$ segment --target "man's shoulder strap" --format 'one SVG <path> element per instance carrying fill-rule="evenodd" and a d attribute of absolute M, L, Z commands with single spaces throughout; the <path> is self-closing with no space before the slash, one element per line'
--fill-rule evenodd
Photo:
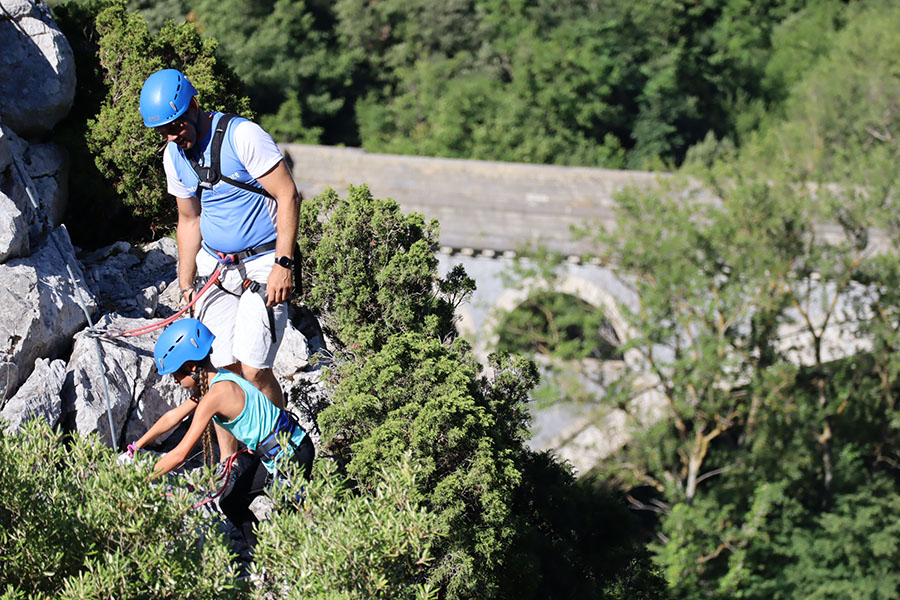
<path fill-rule="evenodd" d="M 228 113 L 222 115 L 217 121 L 211 142 L 210 153 L 210 163 L 208 167 L 201 167 L 194 158 L 189 159 L 192 167 L 199 177 L 199 183 L 196 193 L 199 200 L 203 189 L 210 189 L 220 181 L 224 181 L 234 186 L 272 198 L 272 197 L 265 189 L 224 176 L 221 172 L 221 148 L 228 126 L 233 119 L 239 115 Z"/>

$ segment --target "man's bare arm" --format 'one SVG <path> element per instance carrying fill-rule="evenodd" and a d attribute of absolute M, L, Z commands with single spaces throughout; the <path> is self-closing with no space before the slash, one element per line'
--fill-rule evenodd
<path fill-rule="evenodd" d="M 275 257 L 283 256 L 292 257 L 297 234 L 301 198 L 283 159 L 268 172 L 257 180 L 278 202 L 276 230 L 277 232 Z M 275 264 L 267 282 L 267 305 L 272 306 L 287 301 L 290 297 L 293 287 L 291 270 Z"/>
<path fill-rule="evenodd" d="M 195 198 L 177 198 L 178 220 L 176 234 L 179 261 L 178 274 L 179 288 L 184 290 L 192 287 L 196 272 L 196 257 L 201 245 L 200 220 L 200 213 L 201 209 L 200 200 Z"/>

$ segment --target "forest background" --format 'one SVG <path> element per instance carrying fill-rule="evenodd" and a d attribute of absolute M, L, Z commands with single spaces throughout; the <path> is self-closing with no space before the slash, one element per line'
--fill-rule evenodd
<path fill-rule="evenodd" d="M 641 305 L 624 313 L 634 334 L 610 351 L 598 312 L 555 296 L 537 297 L 510 321 L 504 349 L 571 359 L 640 354 L 594 403 L 628 413 L 634 434 L 624 448 L 578 480 L 551 456 L 527 450 L 527 402 L 539 379 L 534 363 L 515 355 L 495 357 L 493 377 L 486 377 L 452 329 L 451 310 L 475 284 L 459 272 L 440 280 L 435 274 L 436 227 L 357 187 L 345 199 L 329 193 L 303 204 L 304 303 L 317 312 L 336 343 L 331 405 L 319 415 L 325 440 L 345 456 L 352 491 L 322 463 L 316 520 L 277 515 L 263 530 L 259 569 L 277 575 L 267 589 L 283 591 L 286 581 L 308 597 L 893 598 L 900 596 L 897 526 L 900 416 L 897 411 L 900 329 L 896 129 L 900 124 L 899 7 L 892 2 L 717 1 L 591 2 L 424 0 L 121 2 L 95 0 L 54 5 L 54 13 L 74 48 L 79 66 L 79 98 L 57 137 L 69 146 L 91 197 L 72 196 L 69 219 L 76 240 L 163 235 L 172 225 L 171 205 L 164 199 L 157 141 L 136 116 L 137 91 L 147 74 L 166 65 L 184 69 L 197 85 L 204 105 L 252 114 L 279 140 L 361 146 L 371 151 L 660 171 L 677 174 L 659 189 L 620 194 L 617 231 L 582 231 L 637 292 Z M 194 579 L 170 557 L 135 555 L 133 548 L 155 547 L 183 525 L 130 473 L 127 482 L 111 464 L 92 485 L 113 487 L 127 507 L 132 493 L 167 518 L 136 543 L 133 522 L 98 506 L 91 537 L 70 519 L 61 528 L 27 492 L 40 456 L 50 465 L 101 461 L 102 450 L 79 440 L 66 458 L 35 429 L 27 443 L 6 436 L 0 449 L 21 471 L 21 480 L 4 479 L 5 516 L 36 513 L 5 538 L 46 549 L 79 547 L 83 551 L 50 566 L 25 550 L 8 563 L 6 599 L 41 592 L 90 597 L 92 587 L 146 585 L 147 573 L 171 572 L 172 598 L 194 585 L 210 597 L 238 591 L 222 545 L 206 544 L 218 563 L 180 546 L 175 557 L 204 575 Z M 51 468 L 44 486 L 75 506 L 87 494 Z M 633 400 L 648 380 L 662 401 L 652 419 Z M 719 199 L 711 204 L 696 193 L 698 180 Z M 820 224 L 830 224 L 839 235 L 822 236 Z"/>

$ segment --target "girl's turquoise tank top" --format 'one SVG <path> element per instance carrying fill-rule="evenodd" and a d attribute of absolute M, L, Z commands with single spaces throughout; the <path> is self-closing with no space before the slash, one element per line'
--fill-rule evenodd
<path fill-rule="evenodd" d="M 231 433 L 237 439 L 248 447 L 251 451 L 256 449 L 261 440 L 265 439 L 273 430 L 277 422 L 280 411 L 265 395 L 248 381 L 230 371 L 222 369 L 218 371 L 211 383 L 210 387 L 221 381 L 231 381 L 239 385 L 245 393 L 245 401 L 243 410 L 236 418 L 230 421 L 224 421 L 217 415 L 213 416 L 214 421 Z M 274 473 L 276 467 L 275 463 L 288 458 L 293 454 L 293 447 L 289 446 L 280 451 L 272 461 L 263 461 L 264 466 L 270 471 Z M 306 434 L 301 427 L 297 427 L 291 439 L 294 445 L 298 445 Z"/>

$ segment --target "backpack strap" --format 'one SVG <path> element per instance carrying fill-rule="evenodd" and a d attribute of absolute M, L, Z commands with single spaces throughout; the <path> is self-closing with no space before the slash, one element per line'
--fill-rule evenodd
<path fill-rule="evenodd" d="M 224 137 L 230 122 L 239 115 L 233 114 L 223 114 L 219 119 L 212 137 L 210 153 L 210 165 L 205 167 L 200 165 L 195 158 L 188 156 L 188 160 L 199 179 L 199 183 L 195 193 L 199 200 L 204 189 L 210 189 L 219 182 L 223 181 L 233 186 L 263 195 L 269 198 L 273 198 L 264 188 L 235 180 L 221 174 L 221 149 Z"/>

